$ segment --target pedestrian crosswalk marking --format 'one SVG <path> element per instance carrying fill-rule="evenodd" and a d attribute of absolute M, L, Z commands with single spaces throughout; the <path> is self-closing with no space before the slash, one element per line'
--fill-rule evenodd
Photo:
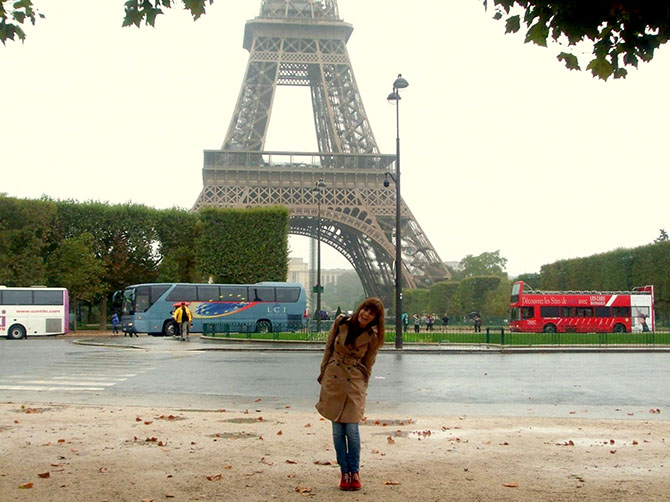
<path fill-rule="evenodd" d="M 67 390 L 78 391 L 102 391 L 106 389 L 103 387 L 54 387 L 38 386 L 16 385 L 0 385 L 0 390 L 17 390 L 40 391 L 63 391 Z"/>
<path fill-rule="evenodd" d="M 35 391 L 58 392 L 68 391 L 85 392 L 99 392 L 110 388 L 133 377 L 155 369 L 155 363 L 145 361 L 135 357 L 119 359 L 118 355 L 101 353 L 97 352 L 84 355 L 66 362 L 56 362 L 39 370 L 29 370 L 25 373 L 19 374 L 6 375 L 0 383 L 0 391 Z"/>

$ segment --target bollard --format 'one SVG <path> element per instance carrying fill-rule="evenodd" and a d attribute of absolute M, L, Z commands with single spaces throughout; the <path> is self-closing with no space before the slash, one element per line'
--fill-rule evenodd
<path fill-rule="evenodd" d="M 490 342 L 490 328 L 488 327 L 486 327 L 486 344 L 489 344 Z"/>

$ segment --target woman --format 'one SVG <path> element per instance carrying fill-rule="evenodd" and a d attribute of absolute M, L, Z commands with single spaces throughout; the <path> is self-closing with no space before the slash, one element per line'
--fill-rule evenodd
<path fill-rule="evenodd" d="M 339 316 L 333 324 L 325 347 L 320 374 L 317 380 L 321 385 L 320 397 L 316 407 L 322 416 L 332 421 L 333 439 L 338 463 L 341 470 L 340 490 L 359 490 L 361 486 L 359 470 L 360 456 L 360 438 L 358 426 L 364 414 L 367 387 L 378 350 L 384 344 L 384 306 L 379 298 L 368 298 L 361 303 L 352 316 Z"/>

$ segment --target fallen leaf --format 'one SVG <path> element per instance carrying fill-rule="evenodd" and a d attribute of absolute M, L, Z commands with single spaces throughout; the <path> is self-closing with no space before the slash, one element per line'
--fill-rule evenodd
<path fill-rule="evenodd" d="M 393 438 L 389 435 L 387 438 L 388 445 L 389 444 L 394 444 L 395 442 Z"/>
<path fill-rule="evenodd" d="M 262 400 L 263 399 L 259 398 L 254 401 L 255 402 L 261 402 Z"/>
<path fill-rule="evenodd" d="M 384 485 L 400 485 L 400 482 L 394 481 L 384 481 Z"/>
<path fill-rule="evenodd" d="M 518 487 L 518 483 L 504 483 L 503 486 L 506 487 L 512 488 L 516 488 Z"/>
<path fill-rule="evenodd" d="M 19 489 L 29 489 L 33 487 L 33 483 L 32 482 L 24 484 L 20 485 L 19 484 Z"/>
<path fill-rule="evenodd" d="M 301 494 L 307 493 L 311 493 L 312 492 L 312 488 L 311 487 L 301 486 L 297 486 L 296 488 L 295 486 L 295 491 Z"/>
<path fill-rule="evenodd" d="M 290 405 L 286 405 L 285 408 L 285 409 L 289 409 L 292 407 Z"/>
<path fill-rule="evenodd" d="M 308 428 L 312 426 L 310 425 L 312 424 L 308 423 L 303 427 Z"/>
<path fill-rule="evenodd" d="M 314 464 L 319 465 L 331 465 L 333 464 L 329 461 L 323 460 L 316 460 L 315 459 Z"/>
<path fill-rule="evenodd" d="M 634 440 L 632 442 L 633 445 L 638 445 L 638 441 Z"/>
<path fill-rule="evenodd" d="M 169 494 L 165 494 L 165 497 L 168 498 L 175 498 L 175 495 Z"/>
<path fill-rule="evenodd" d="M 137 421 L 135 422 L 141 422 L 142 420 L 142 418 L 138 416 L 137 416 L 135 420 Z"/>
<path fill-rule="evenodd" d="M 609 441 L 611 445 L 615 444 L 615 440 L 614 439 L 610 439 Z"/>
<path fill-rule="evenodd" d="M 219 474 L 211 475 L 207 476 L 207 479 L 211 481 L 218 481 L 222 479 L 223 475 L 220 473 Z"/>
<path fill-rule="evenodd" d="M 226 464 L 228 465 L 224 465 L 224 469 L 230 470 L 231 468 L 232 470 L 232 465 Z"/>
<path fill-rule="evenodd" d="M 50 474 L 49 472 L 46 472 L 42 473 L 38 473 L 38 477 L 43 478 L 43 479 L 50 478 Z"/>
<path fill-rule="evenodd" d="M 149 425 L 153 423 L 153 421 L 150 421 L 148 420 L 144 422 L 145 425 Z"/>
<path fill-rule="evenodd" d="M 294 460 L 287 459 L 286 462 L 288 464 L 297 464 L 298 462 Z"/>
<path fill-rule="evenodd" d="M 263 417 L 261 416 L 260 416 L 256 419 L 259 421 L 263 421 Z"/>
<path fill-rule="evenodd" d="M 279 430 L 277 433 L 277 435 L 282 435 L 283 434 L 282 430 Z"/>
<path fill-rule="evenodd" d="M 615 454 L 616 452 L 616 450 L 610 450 L 611 455 L 612 454 Z"/>

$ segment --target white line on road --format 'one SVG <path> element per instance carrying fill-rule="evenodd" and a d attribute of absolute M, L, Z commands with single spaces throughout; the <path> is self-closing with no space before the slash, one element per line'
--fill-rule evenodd
<path fill-rule="evenodd" d="M 69 390 L 74 391 L 101 391 L 105 390 L 104 387 L 51 387 L 31 386 L 15 385 L 17 386 L 0 385 L 0 390 L 19 390 L 42 391 L 65 391 Z"/>

